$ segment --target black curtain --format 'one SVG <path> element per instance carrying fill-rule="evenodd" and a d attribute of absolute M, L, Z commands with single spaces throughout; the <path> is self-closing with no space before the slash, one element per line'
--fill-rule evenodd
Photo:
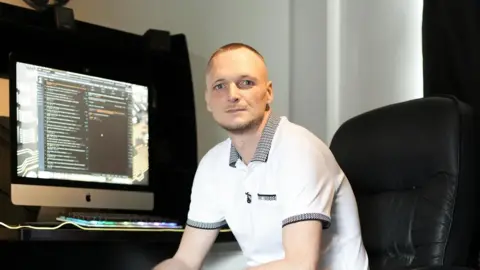
<path fill-rule="evenodd" d="M 425 0 L 423 14 L 423 53 L 424 75 L 424 96 L 443 94 L 451 94 L 456 96 L 461 100 L 472 105 L 480 111 L 480 43 L 479 28 L 480 0 Z"/>
<path fill-rule="evenodd" d="M 476 136 L 479 140 L 480 114 L 480 20 L 480 0 L 424 0 L 423 21 L 423 54 L 424 76 L 424 96 L 431 96 L 445 94 L 450 94 L 471 105 L 476 112 L 476 126 L 475 130 Z M 478 264 L 480 238 L 477 229 L 477 236 L 473 239 L 470 257 L 470 265 Z M 480 143 L 476 148 L 476 161 L 480 166 Z M 471 205 L 480 211 L 479 202 L 477 206 Z M 480 222 L 475 226 L 479 228 Z"/>

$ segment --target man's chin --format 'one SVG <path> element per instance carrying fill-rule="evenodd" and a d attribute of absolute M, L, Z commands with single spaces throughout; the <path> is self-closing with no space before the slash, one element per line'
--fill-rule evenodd
<path fill-rule="evenodd" d="M 251 122 L 245 122 L 243 123 L 234 123 L 224 124 L 220 124 L 220 126 L 228 132 L 235 134 L 240 134 L 245 133 L 253 129 L 253 124 L 252 126 Z"/>
<path fill-rule="evenodd" d="M 239 120 L 234 120 L 227 123 L 218 123 L 220 126 L 228 132 L 235 135 L 244 134 L 257 129 L 259 124 L 261 123 L 261 119 L 260 119 L 256 121 L 255 119 L 251 120 L 241 120 L 237 119 Z"/>

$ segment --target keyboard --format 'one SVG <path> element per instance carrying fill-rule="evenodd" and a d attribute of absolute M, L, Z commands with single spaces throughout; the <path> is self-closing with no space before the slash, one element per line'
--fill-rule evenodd
<path fill-rule="evenodd" d="M 78 225 L 87 227 L 110 228 L 122 228 L 164 229 L 178 229 L 183 228 L 177 221 L 155 216 L 146 215 L 128 214 L 108 213 L 74 212 L 70 212 L 57 217 L 57 221 L 66 222 L 71 222 Z"/>

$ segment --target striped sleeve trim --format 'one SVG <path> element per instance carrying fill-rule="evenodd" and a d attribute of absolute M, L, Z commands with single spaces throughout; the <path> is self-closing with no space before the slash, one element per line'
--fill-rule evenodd
<path fill-rule="evenodd" d="M 201 222 L 195 221 L 188 219 L 186 223 L 187 226 L 199 229 L 212 230 L 219 229 L 226 225 L 227 224 L 225 220 L 219 222 L 211 223 Z"/>
<path fill-rule="evenodd" d="M 316 220 L 321 222 L 322 224 L 323 229 L 327 229 L 330 227 L 331 223 L 331 218 L 325 215 L 318 213 L 304 213 L 306 214 L 302 214 L 293 216 L 287 218 L 282 221 L 282 227 L 284 227 L 291 224 L 304 221 Z"/>

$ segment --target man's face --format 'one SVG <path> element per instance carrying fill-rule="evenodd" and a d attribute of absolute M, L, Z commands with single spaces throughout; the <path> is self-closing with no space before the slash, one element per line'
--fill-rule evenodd
<path fill-rule="evenodd" d="M 247 49 L 241 48 L 239 49 L 222 52 L 215 56 L 207 73 L 207 89 L 205 95 L 208 110 L 211 112 L 216 122 L 225 129 L 230 132 L 240 134 L 251 130 L 255 128 L 262 122 L 268 106 L 273 101 L 272 84 L 268 79 L 268 74 L 264 61 L 256 54 Z"/>

